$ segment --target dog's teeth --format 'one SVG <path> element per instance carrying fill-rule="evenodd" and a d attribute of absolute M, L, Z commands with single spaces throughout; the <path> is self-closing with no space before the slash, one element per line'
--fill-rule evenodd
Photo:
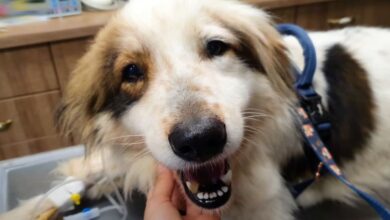
<path fill-rule="evenodd" d="M 189 190 L 193 193 L 197 193 L 199 188 L 199 183 L 198 183 L 194 181 L 186 181 L 186 184 Z"/>
<path fill-rule="evenodd" d="M 198 193 L 197 196 L 199 199 L 203 199 L 204 197 L 203 193 Z"/>
<path fill-rule="evenodd" d="M 223 196 L 223 192 L 220 190 L 217 191 L 218 196 Z"/>
<path fill-rule="evenodd" d="M 221 180 L 226 184 L 230 184 L 232 177 L 232 172 L 230 169 L 226 174 L 221 177 Z"/>
<path fill-rule="evenodd" d="M 204 194 L 203 198 L 206 199 L 210 198 L 209 197 L 209 194 L 208 193 L 204 193 Z"/>
<path fill-rule="evenodd" d="M 227 193 L 228 191 L 228 187 L 224 186 L 221 188 L 223 192 Z"/>
<path fill-rule="evenodd" d="M 212 199 L 217 197 L 217 194 L 215 192 L 211 192 L 213 193 L 210 193 L 210 198 Z"/>

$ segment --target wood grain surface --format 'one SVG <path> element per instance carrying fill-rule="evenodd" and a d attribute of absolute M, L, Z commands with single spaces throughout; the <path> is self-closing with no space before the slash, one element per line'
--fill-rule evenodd
<path fill-rule="evenodd" d="M 0 99 L 47 91 L 50 90 L 58 89 L 58 85 L 54 68 L 51 58 L 49 49 L 47 45 L 39 45 L 22 48 L 23 49 L 0 50 Z"/>

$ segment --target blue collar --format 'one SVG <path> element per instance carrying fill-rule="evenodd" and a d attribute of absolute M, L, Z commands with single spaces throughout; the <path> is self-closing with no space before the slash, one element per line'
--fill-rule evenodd
<path fill-rule="evenodd" d="M 317 60 L 314 46 L 310 38 L 304 30 L 298 26 L 291 24 L 280 24 L 277 28 L 281 34 L 294 36 L 299 42 L 303 49 L 304 60 L 305 64 L 304 68 L 301 73 L 297 68 L 294 68 L 296 75 L 295 89 L 300 101 L 300 105 L 296 107 L 297 116 L 299 120 L 301 132 L 304 138 L 306 143 L 316 156 L 319 162 L 318 171 L 315 178 L 303 182 L 294 187 L 292 193 L 294 197 L 298 197 L 304 190 L 318 179 L 321 169 L 324 167 L 328 173 L 332 175 L 348 187 L 362 199 L 366 201 L 377 213 L 384 220 L 390 220 L 390 211 L 382 204 L 377 200 L 365 192 L 359 189 L 353 184 L 347 180 L 339 167 L 333 159 L 333 157 L 323 142 L 319 133 L 330 130 L 331 126 L 324 108 L 321 101 L 321 97 L 317 94 L 312 85 L 313 79 L 315 73 Z"/>

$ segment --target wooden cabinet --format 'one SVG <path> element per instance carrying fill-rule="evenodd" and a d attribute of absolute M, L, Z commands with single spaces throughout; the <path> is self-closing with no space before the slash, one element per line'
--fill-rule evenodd
<path fill-rule="evenodd" d="M 60 99 L 60 91 L 54 91 L 52 92 L 48 92 L 0 101 L 0 123 L 11 119 L 12 123 L 7 130 L 0 132 L 0 157 L 7 157 L 10 155 L 20 156 L 27 152 L 35 153 L 39 152 L 39 149 L 50 149 L 61 146 L 68 146 L 63 144 L 70 144 L 70 141 L 60 137 L 57 132 L 54 121 L 54 112 L 55 112 Z M 45 145 L 39 146 L 40 143 L 45 143 Z"/>
<path fill-rule="evenodd" d="M 0 150 L 0 160 L 30 155 L 33 154 L 52 150 L 66 147 L 67 146 L 71 146 L 73 143 L 69 140 L 59 135 L 54 135 L 50 136 L 47 136 L 29 140 L 5 145 L 1 145 Z"/>
<path fill-rule="evenodd" d="M 41 92 L 58 89 L 58 85 L 53 63 L 52 64 L 49 48 L 45 45 L 40 45 L 36 46 L 33 46 L 22 48 L 6 50 L 0 51 L 0 99 L 24 95 Z"/>
<path fill-rule="evenodd" d="M 328 18 L 335 19 L 345 17 L 351 17 L 353 20 L 352 25 L 376 26 L 385 27 L 390 27 L 390 0 L 370 0 L 372 1 L 364 0 L 346 0 L 344 1 L 337 1 L 329 3 L 328 10 Z"/>
<path fill-rule="evenodd" d="M 0 145 L 8 144 L 46 136 L 49 136 L 57 134 L 54 124 L 54 113 L 60 100 L 60 95 L 59 91 L 40 94 L 0 101 L 0 121 L 12 120 L 13 122 L 8 130 L 0 133 Z"/>
<path fill-rule="evenodd" d="M 67 41 L 57 42 L 50 44 L 50 48 L 53 55 L 53 60 L 56 67 L 61 89 L 64 90 L 65 86 L 68 81 L 68 77 L 81 57 L 86 51 L 92 41 L 92 38 L 83 38 Z"/>
<path fill-rule="evenodd" d="M 390 0 L 339 0 L 337 1 L 322 2 L 313 4 L 308 4 L 292 7 L 280 8 L 270 11 L 276 16 L 276 20 L 278 23 L 285 22 L 295 23 L 309 30 L 324 30 L 337 28 L 341 28 L 354 25 L 388 27 L 390 26 Z"/>
<path fill-rule="evenodd" d="M 290 7 L 288 8 L 282 8 L 270 10 L 269 11 L 274 21 L 278 23 L 293 23 L 295 22 L 296 12 L 296 8 L 294 7 Z"/>
<path fill-rule="evenodd" d="M 320 3 L 318 4 L 313 4 L 309 5 L 299 6 L 296 9 L 296 24 L 297 24 L 309 30 L 324 30 L 328 28 L 327 20 L 328 20 L 327 14 L 328 10 L 328 3 Z"/>
<path fill-rule="evenodd" d="M 61 136 L 55 126 L 54 115 L 61 98 L 62 92 L 68 80 L 69 75 L 90 44 L 91 37 L 57 42 L 48 44 L 4 50 L 0 51 L 0 122 L 12 121 L 11 127 L 4 131 L 0 131 L 0 160 L 20 156 L 46 151 L 72 145 L 71 137 L 66 138 Z"/>

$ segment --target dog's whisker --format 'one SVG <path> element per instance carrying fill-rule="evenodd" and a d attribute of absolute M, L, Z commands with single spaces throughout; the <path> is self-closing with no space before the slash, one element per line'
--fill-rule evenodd
<path fill-rule="evenodd" d="M 146 142 L 134 142 L 130 143 L 115 143 L 115 145 L 125 147 L 130 147 L 131 146 L 144 144 Z"/>
<path fill-rule="evenodd" d="M 111 141 L 120 139 L 131 138 L 137 137 L 138 139 L 138 137 L 144 139 L 144 136 L 140 135 L 126 135 L 122 136 L 119 136 L 110 138 L 105 141 Z"/>
<path fill-rule="evenodd" d="M 253 141 L 245 137 L 243 137 L 243 141 L 244 140 L 253 145 L 254 146 L 256 146 L 258 144 Z"/>
<path fill-rule="evenodd" d="M 133 161 L 138 160 L 144 157 L 145 156 L 146 156 L 150 153 L 149 150 L 148 151 L 145 147 L 144 149 L 140 151 L 140 152 L 133 156 L 132 155 L 132 159 Z"/>
<path fill-rule="evenodd" d="M 249 132 L 253 132 L 254 134 L 259 133 L 263 134 L 264 136 L 265 132 L 264 131 L 258 128 L 257 128 L 250 126 L 246 125 L 245 127 L 244 125 L 245 130 Z"/>
<path fill-rule="evenodd" d="M 255 130 L 245 130 L 250 134 L 255 134 L 253 135 L 260 134 L 264 135 L 265 133 L 263 131 Z"/>
<path fill-rule="evenodd" d="M 272 116 L 262 115 L 243 115 L 243 118 L 272 118 Z"/>
<path fill-rule="evenodd" d="M 261 118 L 259 117 L 268 118 L 272 118 L 274 117 L 270 115 L 260 114 L 252 114 L 248 115 L 243 115 L 244 118 L 251 117 L 258 117 Z"/>
<path fill-rule="evenodd" d="M 266 112 L 256 111 L 242 111 L 242 113 L 255 113 L 264 114 L 268 114 Z"/>
<path fill-rule="evenodd" d="M 271 116 L 273 115 L 264 113 L 250 112 L 246 112 L 248 113 L 243 112 L 242 114 L 245 116 L 253 115 L 257 115 L 262 116 L 273 117 Z"/>
<path fill-rule="evenodd" d="M 250 116 L 248 117 L 242 117 L 245 119 L 256 119 L 261 120 L 259 119 L 264 119 L 265 117 L 254 116 Z"/>
<path fill-rule="evenodd" d="M 261 112 L 247 111 L 243 112 L 240 113 L 247 114 L 253 114 L 251 113 L 256 114 L 261 114 L 266 115 L 269 113 Z"/>
<path fill-rule="evenodd" d="M 145 143 L 145 141 L 141 140 L 139 141 L 125 142 L 116 142 L 113 144 L 134 144 L 141 143 Z"/>
<path fill-rule="evenodd" d="M 259 111 L 260 109 L 261 108 L 247 107 L 243 110 L 250 110 Z"/>
<path fill-rule="evenodd" d="M 263 122 L 265 121 L 258 118 L 243 118 L 247 121 L 254 121 L 259 122 Z"/>

